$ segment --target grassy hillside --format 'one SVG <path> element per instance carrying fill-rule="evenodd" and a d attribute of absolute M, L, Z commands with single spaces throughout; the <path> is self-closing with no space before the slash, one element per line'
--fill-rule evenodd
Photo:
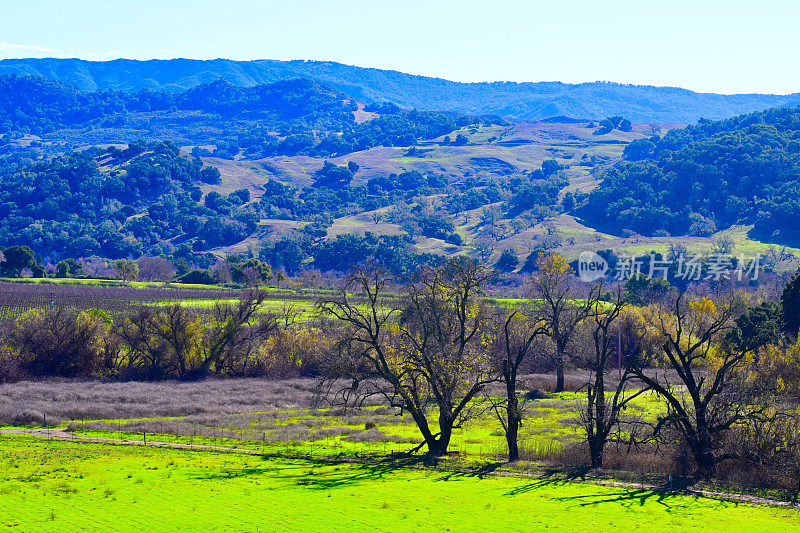
<path fill-rule="evenodd" d="M 631 132 L 614 132 L 599 137 L 587 124 L 522 123 L 506 126 L 465 127 L 449 135 L 462 134 L 469 141 L 461 146 L 443 144 L 443 136 L 417 143 L 414 155 L 408 155 L 409 148 L 379 147 L 330 159 L 339 166 L 353 160 L 360 168 L 353 180 L 351 187 L 366 186 L 370 180 L 394 173 L 417 172 L 444 176 L 453 187 L 460 187 L 472 180 L 474 189 L 479 190 L 494 182 L 504 182 L 516 176 L 526 176 L 537 171 L 545 160 L 554 160 L 564 167 L 563 174 L 568 182 L 563 191 L 589 191 L 597 185 L 591 169 L 620 157 L 624 146 L 629 140 L 641 138 L 652 130 L 646 126 L 638 126 Z M 523 219 L 520 215 L 506 215 L 489 226 L 480 220 L 485 208 L 503 210 L 503 201 L 448 215 L 465 242 L 457 247 L 440 240 L 418 236 L 414 245 L 416 251 L 449 255 L 472 250 L 476 238 L 491 231 L 497 249 L 493 254 L 494 259 L 507 247 L 515 248 L 524 257 L 535 245 L 534 236 L 543 231 L 540 222 Z M 310 157 L 274 157 L 252 162 L 228 161 L 222 168 L 223 181 L 218 185 L 203 185 L 204 190 L 224 193 L 244 185 L 250 187 L 252 198 L 259 199 L 264 193 L 263 184 L 271 178 L 298 188 L 312 186 L 314 173 L 322 164 L 321 159 Z M 335 217 L 326 232 L 329 240 L 343 234 L 408 235 L 398 219 L 392 219 L 392 205 Z M 291 221 L 264 218 L 260 223 L 260 239 L 268 243 L 288 236 L 292 229 L 302 227 Z M 452 194 L 435 193 L 413 197 L 411 202 L 436 212 L 447 212 L 442 208 Z M 241 251 L 258 243 L 250 241 L 219 249 L 219 253 Z M 515 217 L 526 229 L 513 229 L 511 222 Z M 243 170 L 250 167 L 259 167 L 259 176 Z M 206 158 L 204 163 L 218 165 L 218 160 Z M 248 175 L 246 182 L 238 176 Z"/>
<path fill-rule="evenodd" d="M 621 158 L 624 147 L 632 140 L 647 138 L 654 132 L 650 126 L 636 125 L 631 133 L 616 131 L 599 137 L 586 123 L 520 123 L 507 126 L 488 126 L 457 130 L 469 139 L 465 146 L 442 145 L 442 137 L 417 143 L 417 155 L 407 156 L 408 148 L 378 147 L 331 160 L 340 165 L 353 161 L 361 166 L 353 181 L 352 186 L 366 185 L 370 179 L 392 173 L 414 171 L 446 175 L 451 184 L 459 185 L 472 177 L 479 189 L 494 181 L 502 182 L 516 175 L 526 175 L 539 169 L 545 160 L 553 159 L 565 168 L 559 172 L 568 180 L 558 195 L 562 201 L 567 193 L 589 193 L 598 187 L 602 170 Z M 466 252 L 476 255 L 478 245 L 491 248 L 485 259 L 491 263 L 497 261 L 504 250 L 512 249 L 522 263 L 530 253 L 552 242 L 560 253 L 574 261 L 583 250 L 611 249 L 632 254 L 667 253 L 671 244 L 680 243 L 691 253 L 708 253 L 721 238 L 731 238 L 736 254 L 770 254 L 770 245 L 748 236 L 748 226 L 737 226 L 703 236 L 653 237 L 604 232 L 568 212 L 545 218 L 530 218 L 528 213 L 510 214 L 502 201 L 448 215 L 464 244 L 455 246 L 440 239 L 419 236 L 414 239 L 415 251 L 449 255 Z M 263 182 L 273 179 L 301 188 L 312 185 L 314 171 L 321 166 L 321 160 L 313 157 L 275 157 L 251 162 L 227 161 L 222 169 L 223 181 L 220 185 L 202 186 L 208 190 L 229 191 L 242 186 L 249 187 L 254 199 L 263 196 Z M 376 235 L 408 236 L 407 230 L 391 218 L 392 210 L 390 206 L 335 217 L 326 231 L 328 240 L 347 234 L 363 235 L 369 232 Z M 308 223 L 264 217 L 259 223 L 258 235 L 234 245 L 217 249 L 215 253 L 244 252 L 287 238 Z M 443 211 L 448 198 L 445 193 L 418 196 L 412 201 L 439 212 Z M 482 219 L 486 209 L 496 209 L 500 215 L 491 225 Z M 792 259 L 781 268 L 790 270 L 795 263 Z M 789 248 L 786 253 L 800 255 L 800 250 Z M 219 164 L 215 159 L 204 159 L 207 164 Z"/>
<path fill-rule="evenodd" d="M 176 92 L 219 79 L 244 87 L 301 77 L 316 79 L 331 85 L 359 100 L 370 102 L 394 102 L 402 107 L 473 114 L 498 114 L 517 118 L 534 119 L 563 115 L 580 118 L 597 119 L 612 115 L 623 115 L 637 122 L 678 123 L 693 122 L 701 118 L 719 119 L 765 108 L 800 104 L 799 95 L 725 95 L 697 93 L 679 88 L 625 85 L 601 82 L 574 84 L 551 82 L 529 83 L 498 82 L 488 83 L 461 83 L 385 70 L 364 68 L 323 61 L 287 61 L 265 60 L 250 61 L 177 59 L 140 61 L 122 59 L 104 62 L 95 62 L 76 59 L 8 59 L 0 61 L 0 74 L 39 75 L 74 85 L 84 91 L 113 89 L 129 92 L 150 89 Z"/>

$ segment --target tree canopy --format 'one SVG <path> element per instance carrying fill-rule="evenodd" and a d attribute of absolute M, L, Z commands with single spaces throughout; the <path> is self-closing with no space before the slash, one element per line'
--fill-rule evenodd
<path fill-rule="evenodd" d="M 800 235 L 796 222 L 800 209 L 800 108 L 767 110 L 720 121 L 704 121 L 684 129 L 673 129 L 663 136 L 634 141 L 625 147 L 625 160 L 604 173 L 600 187 L 589 196 L 586 210 L 589 220 L 616 230 L 629 229 L 646 236 L 663 230 L 673 235 L 705 235 L 735 224 L 754 225 L 753 235 L 766 240 L 785 243 L 796 242 Z"/>

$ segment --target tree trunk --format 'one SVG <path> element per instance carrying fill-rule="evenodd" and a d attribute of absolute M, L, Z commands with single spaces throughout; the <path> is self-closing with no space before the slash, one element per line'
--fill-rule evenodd
<path fill-rule="evenodd" d="M 424 414 L 418 410 L 413 402 L 407 400 L 406 407 L 414 420 L 424 439 L 425 445 L 427 446 L 429 455 L 436 455 L 435 451 L 438 449 L 438 444 L 437 440 L 431 431 L 426 418 Z"/>
<path fill-rule="evenodd" d="M 695 454 L 695 458 L 698 468 L 698 475 L 703 479 L 710 479 L 716 477 L 716 461 L 710 449 L 702 450 Z"/>
<path fill-rule="evenodd" d="M 594 385 L 589 387 L 587 391 L 587 413 L 589 428 L 587 428 L 591 463 L 591 468 L 601 468 L 603 461 L 603 454 L 609 430 L 606 418 L 606 408 L 603 367 L 603 360 L 596 371 Z"/>
<path fill-rule="evenodd" d="M 443 435 L 438 438 L 433 440 L 433 442 L 428 444 L 428 454 L 435 457 L 439 457 L 446 454 L 449 446 L 450 434 L 444 436 Z"/>
<path fill-rule="evenodd" d="M 690 444 L 698 470 L 697 474 L 703 479 L 710 479 L 716 477 L 716 459 L 713 454 L 712 441 L 705 414 L 705 409 L 699 405 L 695 406 L 697 422 L 697 432 L 696 439 L 690 440 Z"/>
<path fill-rule="evenodd" d="M 440 431 L 439 437 L 433 440 L 428 442 L 428 454 L 436 457 L 441 456 L 446 454 L 451 439 L 453 422 L 449 416 L 444 416 L 440 413 L 439 423 Z"/>
<path fill-rule="evenodd" d="M 506 435 L 508 447 L 508 462 L 514 462 L 519 459 L 518 438 L 519 420 L 510 421 L 509 419 L 507 435 Z"/>
<path fill-rule="evenodd" d="M 518 437 L 518 433 L 521 420 L 521 414 L 518 407 L 518 401 L 516 397 L 515 391 L 509 391 L 507 411 L 507 424 L 506 437 L 508 448 L 508 459 L 510 463 L 519 460 Z"/>
<path fill-rule="evenodd" d="M 563 353 L 559 349 L 556 355 L 556 385 L 555 392 L 564 392 L 564 360 Z"/>
<path fill-rule="evenodd" d="M 710 440 L 706 434 L 705 430 L 701 429 L 698 433 L 698 440 L 691 447 L 696 464 L 698 468 L 697 475 L 703 479 L 710 479 L 716 477 L 716 459 L 714 456 Z"/>
<path fill-rule="evenodd" d="M 597 435 L 594 439 L 589 442 L 590 449 L 591 467 L 594 468 L 602 468 L 603 464 L 603 459 L 605 440 Z"/>

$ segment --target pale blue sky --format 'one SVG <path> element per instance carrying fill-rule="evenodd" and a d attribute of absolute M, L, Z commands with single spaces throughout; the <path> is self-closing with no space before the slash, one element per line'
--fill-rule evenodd
<path fill-rule="evenodd" d="M 640 84 L 671 85 L 712 92 L 800 92 L 800 0 L 661 0 L 548 0 L 429 1 L 299 0 L 251 2 L 236 0 L 150 1 L 72 1 L 0 0 L 0 57 L 79 57 L 87 59 L 142 58 L 322 59 L 464 81 L 558 81 L 573 82 L 603 80 Z"/>

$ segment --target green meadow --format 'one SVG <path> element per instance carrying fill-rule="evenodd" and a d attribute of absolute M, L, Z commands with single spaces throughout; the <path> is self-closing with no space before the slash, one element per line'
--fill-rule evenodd
<path fill-rule="evenodd" d="M 533 531 L 545 529 L 559 531 L 606 531 L 617 528 L 645 531 L 695 531 L 722 530 L 773 531 L 792 530 L 800 525 L 797 510 L 738 504 L 664 492 L 537 479 L 423 470 L 378 464 L 370 465 L 269 458 L 233 453 L 220 453 L 50 441 L 34 437 L 4 435 L 0 440 L 0 524 L 10 531 L 165 531 L 187 530 L 310 531 L 347 531 L 371 529 L 398 531 Z"/>

